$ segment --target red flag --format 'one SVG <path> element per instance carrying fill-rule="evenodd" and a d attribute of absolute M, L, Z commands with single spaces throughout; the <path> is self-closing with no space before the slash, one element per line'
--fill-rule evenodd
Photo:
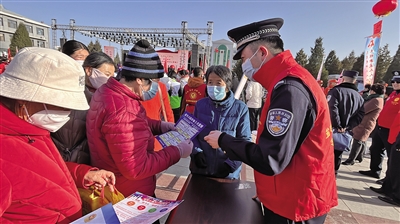
<path fill-rule="evenodd" d="M 374 24 L 373 27 L 373 35 L 381 33 L 382 25 L 382 20 L 380 20 L 380 21 Z"/>
<path fill-rule="evenodd" d="M 230 68 L 230 60 L 228 60 L 227 63 L 226 67 L 229 68 Z"/>
<path fill-rule="evenodd" d="M 164 59 L 164 72 L 167 73 L 168 73 L 167 59 Z"/>

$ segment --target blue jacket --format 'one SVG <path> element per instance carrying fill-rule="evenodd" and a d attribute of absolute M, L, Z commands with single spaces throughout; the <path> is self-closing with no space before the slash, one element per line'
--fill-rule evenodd
<path fill-rule="evenodd" d="M 195 107 L 194 116 L 203 122 L 206 126 L 203 130 L 193 141 L 194 145 L 191 157 L 190 169 L 192 173 L 216 177 L 239 178 L 241 167 L 241 161 L 231 161 L 221 149 L 214 149 L 203 139 L 211 132 L 209 131 L 217 130 L 224 132 L 237 138 L 242 138 L 251 141 L 251 133 L 248 108 L 244 102 L 235 99 L 233 92 L 230 91 L 227 98 L 221 102 L 214 101 L 207 97 L 202 99 L 197 102 Z M 194 160 L 195 155 L 200 152 L 204 153 L 206 159 L 207 167 L 203 168 L 197 166 Z"/>

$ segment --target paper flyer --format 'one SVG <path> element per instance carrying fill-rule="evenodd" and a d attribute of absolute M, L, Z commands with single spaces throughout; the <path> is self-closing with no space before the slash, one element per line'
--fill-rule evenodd
<path fill-rule="evenodd" d="M 108 204 L 86 215 L 79 219 L 78 219 L 71 223 L 72 224 L 87 224 L 85 223 L 94 224 L 103 223 L 107 224 L 111 224 L 120 223 L 118 218 L 111 203 Z"/>
<path fill-rule="evenodd" d="M 163 148 L 172 145 L 176 146 L 177 145 L 181 142 L 185 140 L 189 139 L 193 140 L 205 127 L 205 124 L 203 123 L 191 114 L 187 112 L 185 112 L 180 118 L 176 124 L 177 131 L 171 131 L 158 136 L 155 138 L 159 141 Z"/>
<path fill-rule="evenodd" d="M 142 223 L 149 224 L 147 223 L 152 223 L 160 218 L 165 215 L 179 205 L 183 200 L 176 201 L 172 201 L 159 199 L 145 195 L 139 192 L 137 192 L 119 202 L 113 206 L 116 213 L 119 219 L 120 223 L 133 223 L 137 224 Z"/>

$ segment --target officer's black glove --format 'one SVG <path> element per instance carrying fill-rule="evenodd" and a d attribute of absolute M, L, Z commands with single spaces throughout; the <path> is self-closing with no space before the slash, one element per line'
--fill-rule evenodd
<path fill-rule="evenodd" d="M 207 164 L 205 156 L 203 152 L 200 152 L 194 155 L 194 160 L 197 167 L 202 168 L 206 168 L 207 166 Z"/>

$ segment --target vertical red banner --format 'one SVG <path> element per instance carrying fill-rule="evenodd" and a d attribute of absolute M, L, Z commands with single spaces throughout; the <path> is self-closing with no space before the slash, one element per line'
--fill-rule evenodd
<path fill-rule="evenodd" d="M 114 47 L 110 46 L 104 46 L 104 53 L 108 55 L 110 58 L 114 60 Z"/>

